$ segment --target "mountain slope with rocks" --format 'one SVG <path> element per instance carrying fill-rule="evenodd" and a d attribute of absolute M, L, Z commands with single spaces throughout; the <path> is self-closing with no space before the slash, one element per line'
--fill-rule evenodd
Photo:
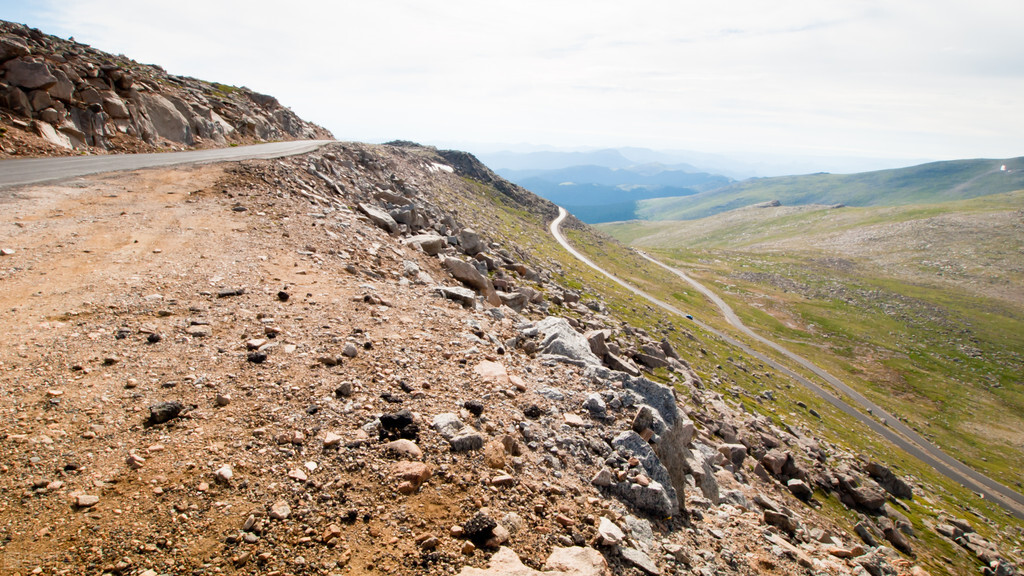
<path fill-rule="evenodd" d="M 659 334 L 618 313 L 615 295 L 576 271 L 544 229 L 557 207 L 497 177 L 470 155 L 397 142 L 390 145 L 334 144 L 300 157 L 102 175 L 2 193 L 8 218 L 0 226 L 0 317 L 7 328 L 0 354 L 4 419 L 0 420 L 0 554 L 4 573 L 205 574 L 833 574 L 1016 573 L 1021 537 L 1002 521 L 941 508 L 934 485 L 823 438 L 782 406 L 783 385 L 754 402 L 730 386 L 708 336 L 679 328 Z M 750 408 L 760 404 L 781 408 L 766 414 Z M 756 372 L 739 355 L 729 363 Z"/>
<path fill-rule="evenodd" d="M 274 140 L 309 139 L 333 139 L 329 131 L 300 118 L 273 97 L 249 90 L 170 74 L 158 66 L 140 64 L 124 56 L 109 54 L 70 40 L 65 40 L 13 22 L 0 21 L 0 153 L 0 157 L 15 156 L 66 155 L 78 153 L 149 152 L 170 148 L 206 148 Z"/>

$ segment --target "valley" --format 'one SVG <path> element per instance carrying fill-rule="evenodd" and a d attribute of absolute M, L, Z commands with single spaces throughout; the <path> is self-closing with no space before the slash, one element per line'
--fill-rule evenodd
<path fill-rule="evenodd" d="M 881 208 L 834 208 L 821 206 L 745 208 L 702 220 L 611 225 L 604 228 L 618 237 L 671 260 L 711 286 L 759 333 L 778 338 L 849 382 L 874 401 L 972 467 L 996 478 L 1011 478 L 1024 464 L 1022 445 L 1014 430 L 1020 429 L 1022 352 L 1019 327 L 1022 323 L 1021 260 L 1023 194 L 1014 192 L 949 203 Z"/>

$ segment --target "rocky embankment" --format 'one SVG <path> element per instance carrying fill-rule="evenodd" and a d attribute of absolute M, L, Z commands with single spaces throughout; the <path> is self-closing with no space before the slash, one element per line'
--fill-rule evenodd
<path fill-rule="evenodd" d="M 0 143 L 2 156 L 30 156 L 109 151 L 127 152 L 154 151 L 167 147 L 222 147 L 230 144 L 276 140 L 333 138 L 327 130 L 305 121 L 271 97 L 253 91 L 169 74 L 158 66 L 140 64 L 125 57 L 111 55 L 76 42 L 55 37 L 15 23 L 0 21 Z"/>
<path fill-rule="evenodd" d="M 10 573 L 77 571 L 123 575 L 179 573 L 556 575 L 925 574 L 914 556 L 918 529 L 904 514 L 923 489 L 916 481 L 793 427 L 751 414 L 720 381 L 704 382 L 672 344 L 613 318 L 603 304 L 556 283 L 557 263 L 530 252 L 498 223 L 501 204 L 532 215 L 553 215 L 554 207 L 498 179 L 470 156 L 420 147 L 338 144 L 301 157 L 84 180 L 39 191 L 12 205 L 12 220 L 0 230 L 0 317 L 8 329 L 0 354 L 4 418 L 0 419 L 0 551 Z M 1013 563 L 963 518 L 936 517 L 933 530 L 990 574 L 1014 574 Z M 842 527 L 818 511 L 832 494 L 860 518 L 855 527 Z"/>

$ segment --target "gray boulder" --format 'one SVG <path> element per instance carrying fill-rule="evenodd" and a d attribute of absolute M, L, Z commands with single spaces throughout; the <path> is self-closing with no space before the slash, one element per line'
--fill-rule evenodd
<path fill-rule="evenodd" d="M 646 441 L 634 431 L 630 430 L 620 434 L 612 440 L 613 447 L 625 453 L 637 458 L 651 482 L 646 486 L 628 481 L 614 483 L 610 488 L 613 493 L 631 504 L 637 509 L 662 518 L 673 516 L 679 512 L 680 505 L 678 496 L 668 471 Z"/>
<path fill-rule="evenodd" d="M 466 426 L 455 413 L 442 413 L 435 416 L 432 421 L 432 427 L 446 439 L 451 438 Z"/>
<path fill-rule="evenodd" d="M 465 253 L 471 256 L 481 252 L 486 248 L 479 235 L 479 234 L 470 228 L 464 228 L 459 234 L 459 243 Z"/>
<path fill-rule="evenodd" d="M 483 437 L 471 427 L 463 423 L 458 416 L 452 413 L 444 413 L 436 415 L 432 422 L 432 427 L 443 437 L 448 441 L 452 452 L 462 452 L 481 449 L 484 443 Z"/>
<path fill-rule="evenodd" d="M 130 117 L 128 109 L 123 100 L 120 99 L 117 95 L 112 92 L 108 92 L 103 95 L 103 109 L 112 119 L 126 119 Z"/>
<path fill-rule="evenodd" d="M 583 365 L 600 366 L 601 362 L 590 349 L 590 345 L 584 337 L 573 329 L 566 319 L 558 317 L 548 317 L 534 324 L 538 331 L 545 336 L 541 348 L 544 354 L 566 358 Z"/>
<path fill-rule="evenodd" d="M 510 293 L 501 291 L 497 291 L 497 294 L 503 305 L 517 312 L 521 312 L 528 302 L 529 298 L 526 294 L 521 291 Z"/>
<path fill-rule="evenodd" d="M 194 144 L 194 136 L 189 122 L 169 99 L 160 94 L 151 93 L 140 95 L 140 99 L 143 103 L 150 121 L 157 136 L 178 143 L 190 145 Z"/>
<path fill-rule="evenodd" d="M 883 488 L 888 492 L 897 498 L 908 499 L 912 498 L 913 492 L 910 486 L 904 481 L 896 476 L 888 467 L 876 462 L 871 462 L 865 467 L 865 471 Z"/>
<path fill-rule="evenodd" d="M 51 72 L 49 68 L 45 63 L 28 61 L 17 59 L 10 60 L 3 65 L 6 71 L 4 79 L 8 84 L 21 87 L 30 90 L 40 89 L 45 90 L 57 84 L 57 79 Z"/>
<path fill-rule="evenodd" d="M 447 244 L 446 238 L 435 234 L 422 234 L 403 239 L 402 242 L 407 245 L 418 246 L 427 254 L 433 256 L 441 252 Z"/>
<path fill-rule="evenodd" d="M 713 462 L 708 458 L 699 450 L 687 450 L 684 457 L 685 471 L 693 477 L 697 486 L 701 491 L 704 497 L 713 504 L 718 504 L 720 500 L 719 494 L 720 488 L 715 473 Z"/>
<path fill-rule="evenodd" d="M 477 294 L 473 291 L 467 288 L 459 287 L 439 286 L 435 288 L 443 298 L 461 303 L 465 308 L 473 307 L 476 303 Z"/>
<path fill-rule="evenodd" d="M 398 232 L 398 223 L 393 219 L 389 213 L 372 205 L 364 203 L 359 203 L 357 208 L 362 212 L 377 226 L 392 234 Z"/>
<path fill-rule="evenodd" d="M 448 257 L 443 260 L 442 265 L 456 279 L 468 286 L 478 291 L 484 298 L 486 302 L 492 306 L 498 306 L 502 305 L 501 300 L 497 294 L 489 278 L 480 273 L 472 264 L 458 258 Z"/>
<path fill-rule="evenodd" d="M 13 58 L 27 55 L 30 53 L 30 49 L 18 39 L 11 37 L 0 37 L 0 62 L 4 62 Z"/>

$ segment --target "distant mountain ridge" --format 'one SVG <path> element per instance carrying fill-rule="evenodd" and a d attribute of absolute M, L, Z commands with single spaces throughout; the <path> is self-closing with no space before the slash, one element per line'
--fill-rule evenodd
<path fill-rule="evenodd" d="M 904 168 L 845 175 L 827 174 L 751 179 L 722 188 L 687 197 L 641 200 L 636 211 L 636 218 L 654 220 L 683 220 L 698 219 L 734 209 L 769 201 L 779 201 L 782 205 L 839 204 L 855 206 L 890 206 L 960 200 L 1024 189 L 1024 157 L 1009 159 L 978 159 L 937 162 Z"/>
<path fill-rule="evenodd" d="M 622 167 L 588 164 L 549 168 L 514 169 L 500 168 L 496 170 L 501 176 L 557 204 L 564 206 L 585 222 L 592 223 L 631 219 L 635 213 L 637 201 L 655 198 L 685 196 L 722 187 L 734 182 L 729 177 L 697 171 L 690 165 L 667 165 L 656 162 L 633 164 Z M 616 151 L 599 151 L 598 155 L 617 164 L 627 159 Z M 560 156 L 560 161 L 596 158 L 580 153 L 580 155 Z M 555 156 L 538 157 L 540 163 L 554 164 Z"/>

